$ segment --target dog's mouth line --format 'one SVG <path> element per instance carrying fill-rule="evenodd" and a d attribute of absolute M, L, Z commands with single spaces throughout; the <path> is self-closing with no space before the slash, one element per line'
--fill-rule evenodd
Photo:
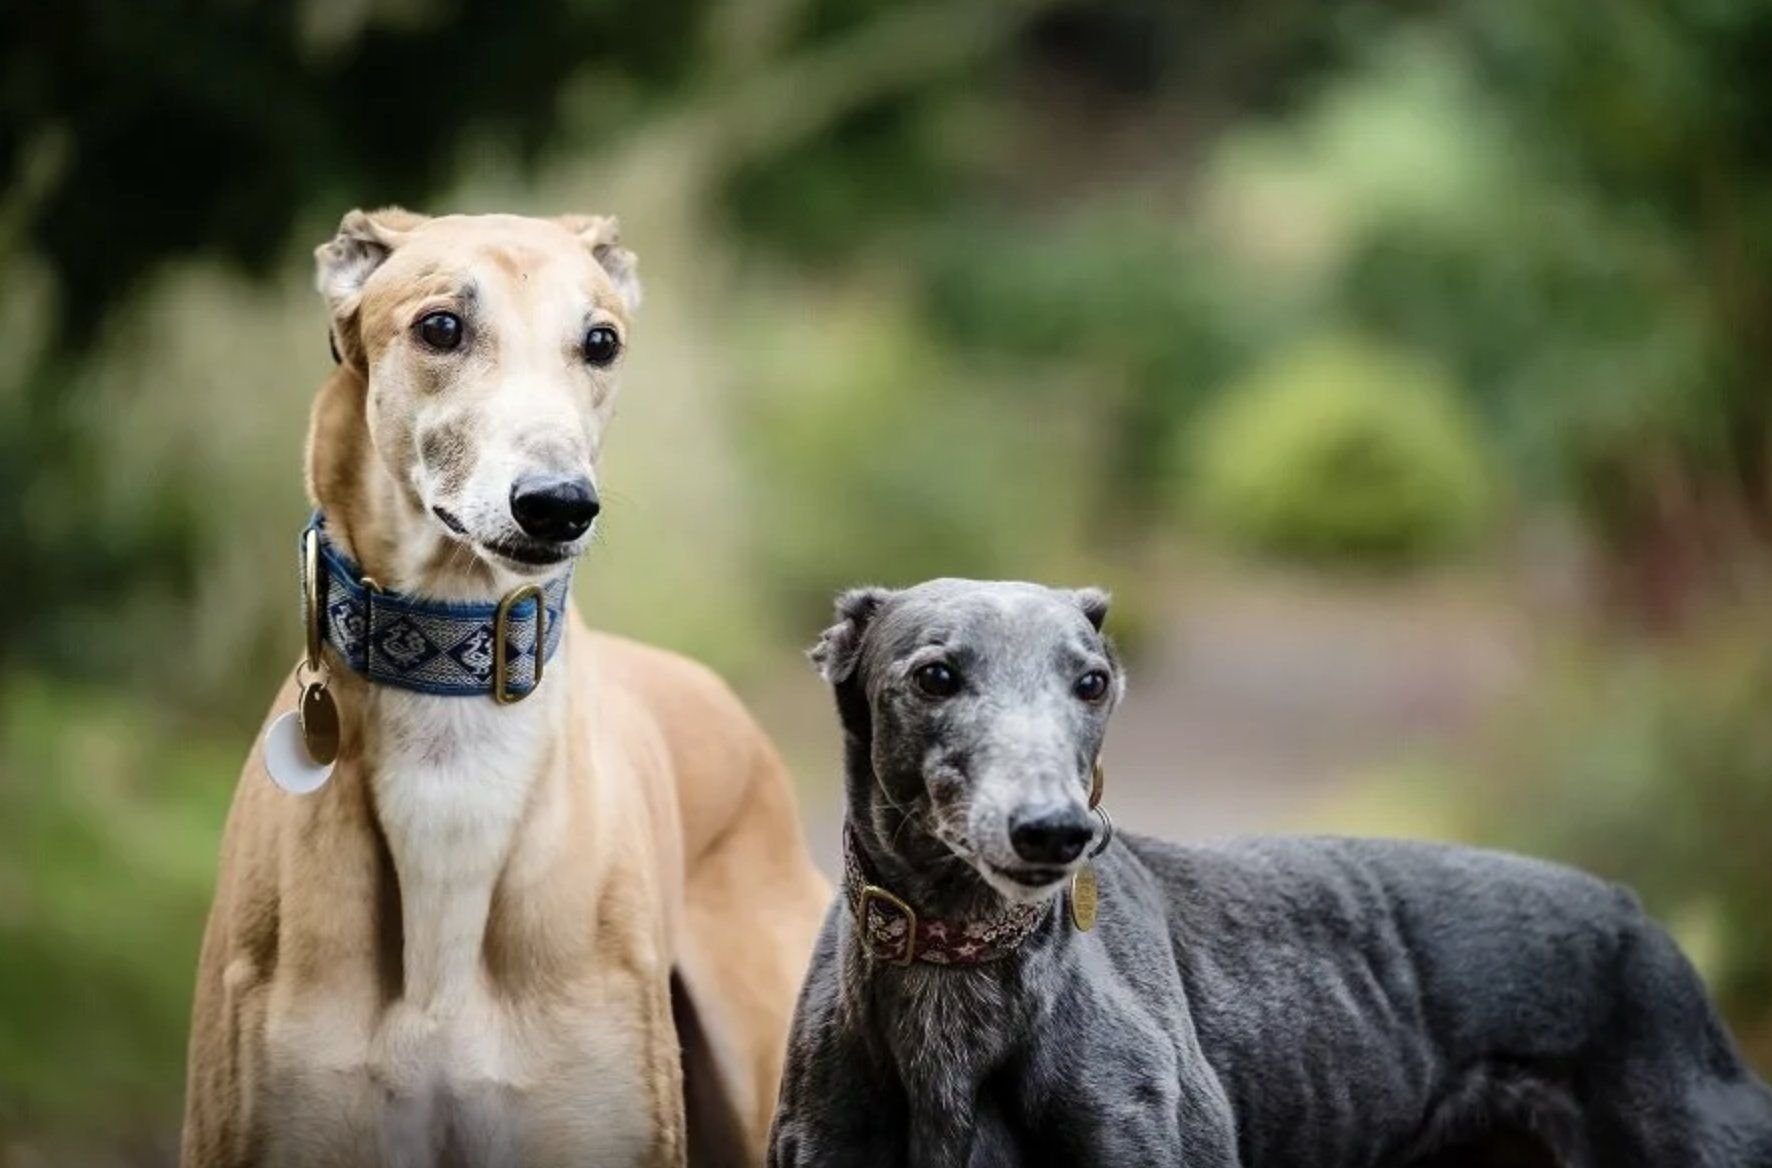
<path fill-rule="evenodd" d="M 493 540 L 477 540 L 458 516 L 441 505 L 432 505 L 431 512 L 444 527 L 461 540 L 509 563 L 524 568 L 549 567 L 563 563 L 575 557 L 578 552 L 573 542 L 561 543 L 521 538 L 505 538 Z"/>
<path fill-rule="evenodd" d="M 993 873 L 1020 886 L 1032 889 L 1042 889 L 1058 884 L 1068 876 L 1070 868 L 1063 866 L 1029 866 L 1007 867 L 993 863 L 988 865 Z"/>
<path fill-rule="evenodd" d="M 936 828 L 932 833 L 952 850 L 957 857 L 982 873 L 1033 891 L 1042 891 L 1051 889 L 1068 879 L 1074 866 L 1069 864 L 1059 865 L 1026 864 L 1006 865 L 987 859 L 971 846 L 968 838 L 962 835 L 950 835 Z"/>
<path fill-rule="evenodd" d="M 439 505 L 434 505 L 431 510 L 434 516 L 455 535 L 466 538 L 471 538 L 465 525 L 460 519 L 447 509 Z"/>
<path fill-rule="evenodd" d="M 570 545 L 532 541 L 507 540 L 482 541 L 479 546 L 496 556 L 526 567 L 543 567 L 557 565 L 573 558 L 576 554 Z"/>

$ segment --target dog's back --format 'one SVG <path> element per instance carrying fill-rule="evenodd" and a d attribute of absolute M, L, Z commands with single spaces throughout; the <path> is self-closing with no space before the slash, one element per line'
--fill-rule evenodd
<path fill-rule="evenodd" d="M 1627 890 L 1564 867 L 1501 853 L 1426 843 L 1324 838 L 1274 838 L 1188 848 L 1131 835 L 1123 847 L 1170 892 L 1169 930 L 1203 1049 L 1233 1102 L 1243 1156 L 1249 1164 L 1413 1164 L 1437 1148 L 1522 1130 L 1558 1153 L 1560 1163 L 1585 1163 L 1611 1143 L 1636 1148 L 1638 1133 L 1609 1131 L 1616 1113 L 1639 1112 L 1670 1149 L 1690 1149 L 1701 1127 L 1727 1147 L 1708 1163 L 1764 1165 L 1772 1147 L 1748 1145 L 1772 1132 L 1772 1100 L 1746 1070 L 1689 963 Z"/>

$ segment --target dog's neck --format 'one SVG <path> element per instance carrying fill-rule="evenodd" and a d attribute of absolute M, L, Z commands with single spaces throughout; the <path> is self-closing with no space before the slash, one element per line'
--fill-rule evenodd
<path fill-rule="evenodd" d="M 483 974 L 482 957 L 491 902 L 523 816 L 534 813 L 536 785 L 546 779 L 567 723 L 569 686 L 555 680 L 516 705 L 500 705 L 489 698 L 438 696 L 369 683 L 346 668 L 334 667 L 331 680 L 347 725 L 346 758 L 354 757 L 390 853 L 401 895 L 404 1000 L 429 1010 L 447 1011 L 468 999 Z M 364 414 L 365 384 L 356 372 L 341 366 L 319 393 L 312 416 L 308 458 L 309 492 L 326 515 L 329 537 L 384 588 L 449 600 L 496 601 L 501 582 L 472 553 L 440 535 L 410 491 L 395 479 L 370 441 Z M 563 639 L 550 672 L 565 678 L 571 637 Z"/>

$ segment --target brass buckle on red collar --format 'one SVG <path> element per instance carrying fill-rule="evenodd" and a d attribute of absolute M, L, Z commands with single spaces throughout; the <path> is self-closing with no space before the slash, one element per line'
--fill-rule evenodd
<path fill-rule="evenodd" d="M 918 920 L 916 912 L 908 903 L 889 891 L 876 885 L 866 884 L 862 889 L 856 908 L 856 913 L 867 950 L 871 957 L 901 966 L 910 966 L 917 952 Z M 877 900 L 897 910 L 903 915 L 906 925 L 904 952 L 900 957 L 888 957 L 877 949 L 868 926 L 868 909 L 870 900 Z"/>

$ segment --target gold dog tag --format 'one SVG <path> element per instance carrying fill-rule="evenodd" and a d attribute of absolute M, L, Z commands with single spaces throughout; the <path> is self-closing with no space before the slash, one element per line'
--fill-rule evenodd
<path fill-rule="evenodd" d="M 1099 899 L 1099 890 L 1097 878 L 1093 865 L 1086 863 L 1073 874 L 1069 891 L 1070 916 L 1075 927 L 1080 931 L 1086 932 L 1092 930 L 1096 922 Z"/>
<path fill-rule="evenodd" d="M 303 743 L 311 760 L 318 766 L 329 766 L 337 759 L 340 737 L 339 719 L 336 705 L 324 684 L 315 681 L 304 688 L 299 705 L 299 722 Z"/>

